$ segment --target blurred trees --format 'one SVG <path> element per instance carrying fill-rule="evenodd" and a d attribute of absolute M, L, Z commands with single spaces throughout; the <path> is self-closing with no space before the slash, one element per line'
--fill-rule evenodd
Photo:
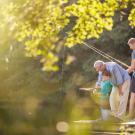
<path fill-rule="evenodd" d="M 39 57 L 41 62 L 43 65 L 43 70 L 48 71 L 56 71 L 59 69 L 58 64 L 59 58 L 61 57 L 61 53 L 64 47 L 71 47 L 77 44 L 81 44 L 84 40 L 92 38 L 99 38 L 100 34 L 105 30 L 112 30 L 113 26 L 113 18 L 117 11 L 121 13 L 121 22 L 123 16 L 126 15 L 130 25 L 133 27 L 135 26 L 135 0 L 79 0 L 75 1 L 69 0 L 46 0 L 48 1 L 40 0 L 24 0 L 19 2 L 15 0 L 9 0 L 8 4 L 1 6 L 0 11 L 1 18 L 2 18 L 0 27 L 3 28 L 7 27 L 9 31 L 10 36 L 16 39 L 25 45 L 26 55 L 30 57 Z M 67 58 L 66 62 L 70 64 L 70 63 Z"/>

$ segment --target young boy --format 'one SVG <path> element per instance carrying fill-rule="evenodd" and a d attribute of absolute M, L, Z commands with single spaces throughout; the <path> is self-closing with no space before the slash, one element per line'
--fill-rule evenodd
<path fill-rule="evenodd" d="M 99 89 L 100 87 L 100 98 L 99 102 L 101 102 L 99 104 L 101 108 L 101 112 L 102 118 L 103 119 L 105 120 L 109 118 L 110 115 L 109 114 L 110 110 L 108 109 L 110 109 L 109 98 L 112 88 L 112 85 L 109 80 L 110 78 L 110 74 L 106 71 L 105 70 L 102 74 L 102 79 Z"/>
<path fill-rule="evenodd" d="M 105 107 L 105 108 L 110 106 L 109 103 L 109 98 L 112 87 L 112 85 L 110 81 L 109 82 L 110 76 L 110 75 L 106 70 L 105 73 L 104 71 L 102 75 L 103 75 L 102 81 L 101 84 L 100 88 L 101 86 L 100 94 L 101 92 L 100 102 L 103 107 Z"/>

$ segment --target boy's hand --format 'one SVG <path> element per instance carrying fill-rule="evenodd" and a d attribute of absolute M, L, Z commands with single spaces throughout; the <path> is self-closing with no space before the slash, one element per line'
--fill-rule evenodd
<path fill-rule="evenodd" d="M 101 87 L 97 85 L 96 84 L 95 89 L 97 89 L 97 90 L 101 88 Z"/>

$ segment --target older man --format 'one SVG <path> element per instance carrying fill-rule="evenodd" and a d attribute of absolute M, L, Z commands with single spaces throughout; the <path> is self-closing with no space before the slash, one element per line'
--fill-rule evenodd
<path fill-rule="evenodd" d="M 127 71 L 119 65 L 117 63 L 113 62 L 104 62 L 99 60 L 94 63 L 94 67 L 98 73 L 99 72 L 100 72 L 99 77 L 100 78 L 99 80 L 101 81 L 100 79 L 102 78 L 101 75 L 102 76 L 101 72 L 103 73 L 104 71 L 108 71 L 110 74 L 110 80 L 113 86 L 112 91 L 110 95 L 110 104 L 111 110 L 114 114 L 117 117 L 122 118 L 125 114 L 127 106 L 128 99 L 130 86 L 130 77 Z"/>

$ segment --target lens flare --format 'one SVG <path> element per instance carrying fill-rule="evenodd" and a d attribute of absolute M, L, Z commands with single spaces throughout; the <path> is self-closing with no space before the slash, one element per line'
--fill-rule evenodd
<path fill-rule="evenodd" d="M 58 122 L 56 125 L 56 129 L 60 132 L 68 132 L 69 128 L 69 126 L 67 122 L 61 121 L 62 122 Z"/>

